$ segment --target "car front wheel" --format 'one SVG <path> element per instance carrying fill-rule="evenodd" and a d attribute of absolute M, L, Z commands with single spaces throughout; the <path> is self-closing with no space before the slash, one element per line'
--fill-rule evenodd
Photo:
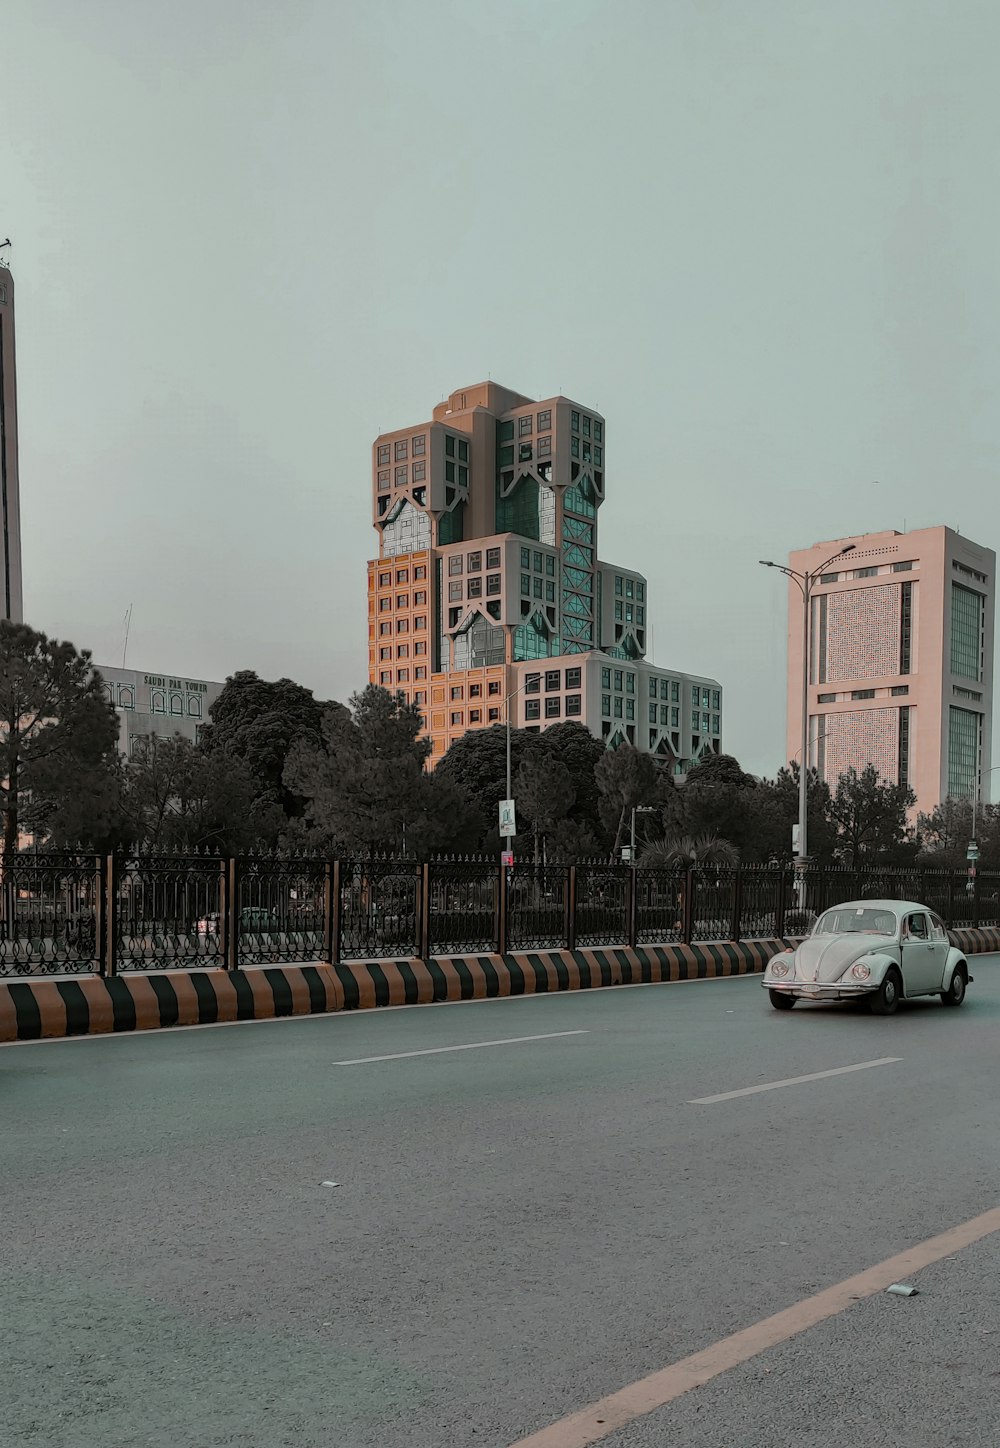
<path fill-rule="evenodd" d="M 943 1004 L 949 1007 L 957 1007 L 963 1004 L 966 995 L 967 983 L 964 967 L 958 966 L 954 973 L 948 990 L 942 993 L 941 997 Z"/>
<path fill-rule="evenodd" d="M 870 1009 L 873 1014 L 881 1016 L 887 1016 L 896 1012 L 902 992 L 902 980 L 898 971 L 893 967 L 888 970 L 878 990 L 874 992 L 870 998 Z"/>
<path fill-rule="evenodd" d="M 769 997 L 772 1007 L 777 1010 L 791 1010 L 795 1004 L 795 997 L 780 991 L 769 989 Z"/>

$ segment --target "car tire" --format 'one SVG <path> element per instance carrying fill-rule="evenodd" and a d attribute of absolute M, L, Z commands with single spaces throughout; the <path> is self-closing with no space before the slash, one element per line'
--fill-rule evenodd
<path fill-rule="evenodd" d="M 894 967 L 890 967 L 878 989 L 870 996 L 870 1009 L 872 1014 L 880 1016 L 887 1016 L 895 1013 L 902 995 L 902 979 L 898 970 Z"/>
<path fill-rule="evenodd" d="M 796 998 L 783 992 L 771 989 L 769 992 L 769 999 L 773 1009 L 785 1011 L 794 1008 Z"/>
<path fill-rule="evenodd" d="M 954 971 L 949 989 L 941 994 L 942 1003 L 946 1006 L 956 1008 L 964 1003 L 968 984 L 966 971 L 964 966 L 958 965 Z"/>

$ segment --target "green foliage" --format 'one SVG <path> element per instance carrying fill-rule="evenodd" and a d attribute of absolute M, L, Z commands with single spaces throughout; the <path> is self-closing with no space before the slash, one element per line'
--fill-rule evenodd
<path fill-rule="evenodd" d="M 419 709 L 401 696 L 371 685 L 350 700 L 350 710 L 334 707 L 322 717 L 319 744 L 303 739 L 291 748 L 285 770 L 285 787 L 304 799 L 304 820 L 313 837 L 338 853 L 366 855 L 407 852 L 420 860 L 435 852 L 469 849 L 476 828 L 466 800 L 454 781 L 425 773 L 424 767 L 430 750 L 429 742 L 418 738 L 422 722 Z"/>
<path fill-rule="evenodd" d="M 514 796 L 533 828 L 535 860 L 540 860 L 545 839 L 565 817 L 575 801 L 575 792 L 567 766 L 560 759 L 551 757 L 547 751 L 539 749 L 528 754 L 519 767 L 514 783 Z"/>
<path fill-rule="evenodd" d="M 689 868 L 702 865 L 734 866 L 739 863 L 739 852 L 730 842 L 708 834 L 693 835 L 673 835 L 651 844 L 643 851 L 639 863 L 645 868 Z"/>
<path fill-rule="evenodd" d="M 987 870 L 1000 870 L 1000 805 L 986 804 L 978 806 L 973 828 L 973 807 L 971 799 L 948 797 L 930 813 L 921 813 L 918 818 L 918 833 L 921 845 L 920 863 L 936 869 L 963 869 L 967 862 L 967 846 L 974 837 L 980 850 L 979 868 Z"/>
<path fill-rule="evenodd" d="M 258 783 L 244 763 L 220 751 L 209 755 L 179 735 L 168 738 L 153 736 L 136 741 L 135 752 L 122 771 L 121 810 L 132 842 L 160 848 L 212 849 L 224 854 L 240 853 L 257 846 L 275 844 L 282 819 L 279 807 L 258 796 Z"/>
<path fill-rule="evenodd" d="M 41 838 L 64 838 L 71 828 L 79 828 L 81 843 L 94 844 L 99 835 L 113 829 L 116 804 L 116 745 L 118 730 L 116 715 L 104 697 L 101 679 L 92 670 L 90 653 L 77 651 L 72 644 L 53 640 L 23 624 L 0 622 L 0 797 L 4 814 L 3 845 L 5 856 L 16 850 L 20 831 L 26 830 Z"/>
<path fill-rule="evenodd" d="M 851 866 L 877 864 L 911 864 L 919 847 L 907 820 L 907 812 L 916 802 L 915 793 L 905 785 L 882 781 L 874 764 L 868 764 L 860 774 L 853 768 L 840 776 L 830 809 L 830 818 L 838 830 L 839 848 L 845 863 Z"/>
<path fill-rule="evenodd" d="M 285 764 L 293 747 L 301 741 L 318 748 L 321 740 L 321 720 L 329 710 L 346 712 L 343 705 L 318 701 L 309 689 L 285 677 L 274 682 L 263 680 L 253 671 L 242 670 L 228 678 L 222 691 L 210 708 L 210 721 L 204 728 L 200 745 L 206 754 L 222 753 L 242 762 L 256 782 L 256 796 L 264 803 L 278 804 L 289 819 L 303 814 L 304 798 L 284 783 Z"/>
<path fill-rule="evenodd" d="M 658 773 L 652 758 L 626 743 L 614 750 L 606 750 L 594 769 L 599 793 L 599 806 L 602 822 L 609 833 L 614 835 L 613 854 L 618 856 L 626 835 L 630 830 L 632 808 L 656 804 L 658 797 Z"/>

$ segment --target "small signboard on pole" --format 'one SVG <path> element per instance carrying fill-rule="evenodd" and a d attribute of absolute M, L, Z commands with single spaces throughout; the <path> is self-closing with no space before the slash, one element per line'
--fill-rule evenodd
<path fill-rule="evenodd" d="M 515 836 L 517 832 L 516 826 L 515 803 L 513 799 L 500 801 L 499 808 L 499 832 L 502 837 L 509 838 Z"/>
<path fill-rule="evenodd" d="M 505 867 L 512 867 L 514 864 L 514 852 L 510 850 L 504 850 L 501 855 L 501 864 Z"/>

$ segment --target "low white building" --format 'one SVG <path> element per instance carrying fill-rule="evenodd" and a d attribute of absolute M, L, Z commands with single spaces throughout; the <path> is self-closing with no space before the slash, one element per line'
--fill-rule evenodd
<path fill-rule="evenodd" d="M 115 708 L 119 719 L 119 751 L 126 758 L 134 752 L 136 739 L 156 736 L 168 738 L 178 734 L 194 743 L 199 741 L 203 725 L 208 719 L 210 706 L 223 690 L 222 683 L 128 669 L 95 665 L 95 670 L 103 680 L 106 697 Z"/>

